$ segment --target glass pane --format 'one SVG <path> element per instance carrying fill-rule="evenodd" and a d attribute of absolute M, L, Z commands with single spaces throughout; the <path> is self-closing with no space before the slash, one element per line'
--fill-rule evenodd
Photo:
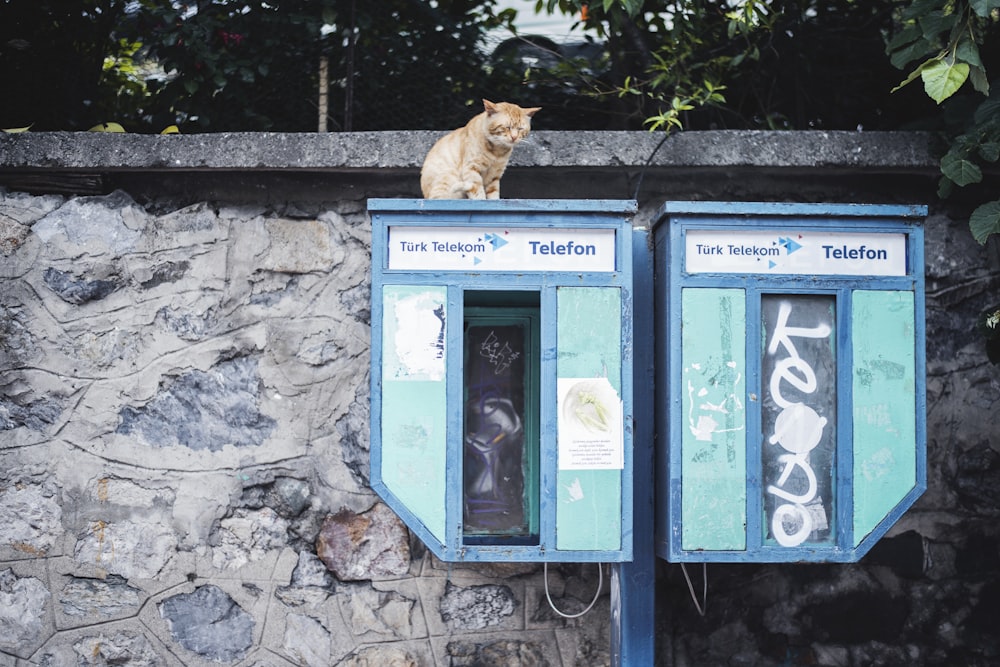
<path fill-rule="evenodd" d="M 835 516 L 836 382 L 837 375 L 835 342 L 836 338 L 835 299 L 834 295 L 762 295 L 761 307 L 764 338 L 761 361 L 762 418 L 761 423 L 763 440 L 761 444 L 765 542 L 783 547 L 832 542 L 835 535 L 833 520 Z"/>
<path fill-rule="evenodd" d="M 466 314 L 464 343 L 465 373 L 464 443 L 463 454 L 463 533 L 467 536 L 530 536 L 534 530 L 532 489 L 537 489 L 537 468 L 528 443 L 534 417 L 528 413 L 530 402 L 531 319 L 502 313 L 521 309 L 481 308 L 474 311 L 490 311 L 487 315 Z"/>

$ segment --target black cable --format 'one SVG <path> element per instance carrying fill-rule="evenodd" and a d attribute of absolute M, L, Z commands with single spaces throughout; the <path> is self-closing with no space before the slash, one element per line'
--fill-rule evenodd
<path fill-rule="evenodd" d="M 670 136 L 670 132 L 665 132 L 663 137 L 651 153 L 646 162 L 641 169 L 633 197 L 633 200 L 638 202 L 638 198 L 643 179 L 647 169 L 655 155 Z"/>

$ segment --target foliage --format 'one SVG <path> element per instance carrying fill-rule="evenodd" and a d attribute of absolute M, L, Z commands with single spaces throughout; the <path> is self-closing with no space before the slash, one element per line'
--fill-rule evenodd
<path fill-rule="evenodd" d="M 484 32 L 510 18 L 511 14 L 496 17 L 491 10 L 494 0 L 438 0 L 434 3 L 405 0 L 384 0 L 377 3 L 357 1 L 356 25 L 358 45 L 353 57 L 354 78 L 353 105 L 356 129 L 360 129 L 358 119 L 364 120 L 363 129 L 441 129 L 457 127 L 482 110 L 483 75 L 487 54 L 480 48 Z M 330 47 L 335 71 L 348 72 L 351 55 L 339 43 Z M 336 90 L 335 103 L 346 105 L 347 83 L 341 80 Z"/>
<path fill-rule="evenodd" d="M 899 0 L 739 0 L 602 0 L 599 4 L 582 0 L 535 0 L 538 10 L 569 13 L 586 12 L 585 26 L 607 38 L 612 64 L 609 88 L 601 93 L 621 96 L 619 115 L 630 119 L 629 127 L 644 125 L 657 128 L 842 129 L 895 129 L 933 125 L 935 107 L 920 95 L 906 90 L 894 96 L 889 93 L 898 76 L 884 54 L 884 36 L 891 28 Z"/>
<path fill-rule="evenodd" d="M 0 105 L 0 127 L 30 127 L 37 131 L 88 127 L 120 111 L 116 106 L 120 80 L 104 77 L 105 59 L 119 57 L 125 47 L 114 35 L 114 29 L 124 15 L 126 2 L 122 0 L 79 0 L 72 2 L 57 0 L 3 0 L 0 4 L 0 88 L 3 92 L 4 104 Z"/>
<path fill-rule="evenodd" d="M 324 12 L 330 11 L 330 2 L 283 1 L 274 3 L 233 1 L 176 3 L 144 0 L 134 5 L 118 32 L 125 40 L 139 45 L 138 56 L 158 64 L 160 70 L 147 78 L 149 96 L 142 110 L 142 121 L 153 128 L 176 122 L 189 129 L 266 130 L 279 123 L 291 130 L 312 128 L 302 122 L 308 115 L 308 101 L 299 98 L 289 89 L 276 86 L 278 80 L 292 88 L 301 82 L 303 93 L 308 89 L 308 72 L 312 72 L 320 51 L 320 30 Z M 310 126 L 316 126 L 313 112 Z"/>
<path fill-rule="evenodd" d="M 938 194 L 947 197 L 955 186 L 963 187 L 983 181 L 982 165 L 997 162 L 1000 157 L 1000 91 L 990 85 L 984 55 L 987 45 L 995 49 L 1000 27 L 1000 0 L 916 0 L 900 14 L 899 28 L 888 44 L 887 51 L 893 64 L 902 69 L 915 62 L 919 63 L 897 88 L 903 87 L 919 78 L 923 81 L 925 93 L 939 105 L 955 97 L 949 109 L 956 120 L 949 149 L 941 160 L 942 178 Z M 978 242 L 984 245 L 991 234 L 1000 234 L 1000 198 L 979 206 L 970 217 L 970 229 Z M 980 97 L 974 101 L 958 94 L 967 82 Z"/>
<path fill-rule="evenodd" d="M 175 123 L 186 131 L 315 131 L 318 125 L 317 89 L 320 57 L 328 58 L 332 80 L 329 113 L 332 129 L 411 129 L 451 127 L 479 111 L 485 55 L 480 48 L 483 32 L 512 18 L 512 12 L 493 12 L 493 0 L 384 0 L 374 4 L 355 0 L 83 0 L 71 4 L 57 0 L 1 0 L 0 5 L 0 81 L 12 100 L 0 110 L 0 128 L 33 126 L 36 130 L 85 129 L 113 117 L 132 131 L 155 131 Z"/>
<path fill-rule="evenodd" d="M 143 0 L 126 33 L 135 41 L 143 40 L 143 56 L 159 62 L 166 74 L 160 81 L 150 80 L 151 101 L 145 115 L 154 126 L 177 121 L 184 127 L 206 131 L 263 130 L 314 131 L 318 124 L 317 98 L 319 61 L 325 56 L 335 77 L 330 92 L 329 116 L 334 129 L 417 129 L 447 125 L 468 117 L 472 86 L 483 65 L 475 46 L 483 31 L 499 19 L 482 9 L 490 2 L 467 0 L 440 0 L 433 4 L 400 0 L 367 3 L 354 0 L 205 0 L 178 6 L 156 0 Z"/>

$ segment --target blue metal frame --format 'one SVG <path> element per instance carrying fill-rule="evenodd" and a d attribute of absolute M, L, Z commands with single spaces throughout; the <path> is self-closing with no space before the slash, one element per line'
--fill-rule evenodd
<path fill-rule="evenodd" d="M 925 334 L 922 219 L 927 215 L 926 207 L 882 205 L 684 202 L 669 202 L 661 208 L 654 227 L 657 270 L 656 305 L 657 388 L 668 388 L 657 396 L 657 431 L 660 435 L 657 468 L 657 486 L 656 549 L 659 556 L 673 562 L 797 562 L 801 561 L 856 562 L 875 544 L 926 489 Z M 745 550 L 700 551 L 682 549 L 680 508 L 683 491 L 680 446 L 681 369 L 682 365 L 680 304 L 682 287 L 738 288 L 747 291 L 746 367 L 748 392 L 760 383 L 761 294 L 830 294 L 836 298 L 837 394 L 837 439 L 835 456 L 837 509 L 834 544 L 786 547 L 762 543 L 762 481 L 752 465 L 761 458 L 760 410 L 747 410 L 747 516 Z M 852 386 L 852 296 L 855 289 L 905 290 L 914 294 L 915 344 L 916 484 L 856 547 L 853 533 Z M 908 263 L 905 276 L 777 275 L 686 272 L 684 236 L 689 229 L 736 230 L 803 230 L 875 233 L 900 233 L 906 236 Z"/>
<path fill-rule="evenodd" d="M 447 561 L 491 561 L 624 562 L 632 559 L 633 439 L 630 425 L 633 416 L 631 340 L 632 290 L 632 239 L 630 218 L 636 211 L 636 202 L 611 200 L 440 200 L 374 199 L 367 202 L 372 222 L 371 405 L 371 486 L 438 558 Z M 540 428 L 541 440 L 539 519 L 539 545 L 467 544 L 462 539 L 462 465 L 449 465 L 446 473 L 445 540 L 439 540 L 382 480 L 383 447 L 381 431 L 382 399 L 382 350 L 383 318 L 382 289 L 385 284 L 446 286 L 449 314 L 445 324 L 446 345 L 453 350 L 462 350 L 462 316 L 465 290 L 533 291 L 540 292 L 541 328 Z M 557 465 L 555 444 L 556 422 L 556 300 L 558 287 L 620 287 L 623 313 L 621 394 L 625 422 L 621 544 L 618 550 L 557 550 L 555 515 Z M 564 229 L 614 229 L 617 235 L 614 272 L 534 272 L 408 271 L 389 269 L 386 249 L 390 225 L 423 227 L 452 226 L 493 229 L 499 226 Z M 447 427 L 447 461 L 462 461 L 462 365 L 459 361 L 446 367 L 446 391 L 449 410 Z"/>
<path fill-rule="evenodd" d="M 633 430 L 633 559 L 629 562 L 612 565 L 612 622 L 611 651 L 612 665 L 633 665 L 642 666 L 655 664 L 655 599 L 654 496 L 654 386 L 654 296 L 653 279 L 654 267 L 649 228 L 641 227 L 633 231 L 633 299 L 634 309 L 633 340 L 640 343 L 633 345 Z"/>

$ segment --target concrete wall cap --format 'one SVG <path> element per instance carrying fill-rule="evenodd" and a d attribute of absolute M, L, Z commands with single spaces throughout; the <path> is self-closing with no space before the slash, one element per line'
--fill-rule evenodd
<path fill-rule="evenodd" d="M 158 172 L 209 171 L 251 171 L 358 172 L 389 169 L 419 171 L 424 155 L 444 131 L 389 131 L 342 133 L 228 133 L 168 135 L 74 132 L 51 132 L 0 134 L 0 171 L 47 170 L 87 172 L 142 171 Z M 510 167 L 572 168 L 643 167 L 674 169 L 746 167 L 785 169 L 834 168 L 886 171 L 937 171 L 938 163 L 932 152 L 930 134 L 911 132 L 789 131 L 784 132 L 720 130 L 675 133 L 664 141 L 663 133 L 627 131 L 536 131 L 514 152 Z"/>

